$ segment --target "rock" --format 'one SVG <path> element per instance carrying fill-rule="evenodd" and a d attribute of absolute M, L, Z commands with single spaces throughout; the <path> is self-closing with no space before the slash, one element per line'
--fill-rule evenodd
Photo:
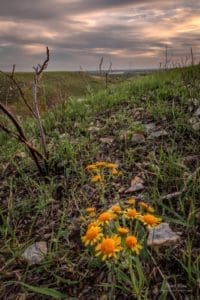
<path fill-rule="evenodd" d="M 112 145 L 111 144 L 113 143 L 114 139 L 115 138 L 111 136 L 109 137 L 100 138 L 100 141 L 104 144 Z"/>
<path fill-rule="evenodd" d="M 101 128 L 93 126 L 92 126 L 88 128 L 88 131 L 91 132 L 96 132 L 100 130 Z"/>
<path fill-rule="evenodd" d="M 140 191 L 144 189 L 144 187 L 143 183 L 144 183 L 143 179 L 137 176 L 136 176 L 132 179 L 131 184 L 131 185 L 125 192 L 125 193 L 136 192 Z"/>
<path fill-rule="evenodd" d="M 149 233 L 147 241 L 147 245 L 151 247 L 164 246 L 168 246 L 176 244 L 180 239 L 180 236 L 175 233 L 175 232 L 171 230 L 168 223 L 162 223 L 157 226 L 149 230 Z"/>
<path fill-rule="evenodd" d="M 15 157 L 20 158 L 25 158 L 26 157 L 26 153 L 22 151 L 20 152 L 19 150 L 17 153 L 16 151 Z"/>
<path fill-rule="evenodd" d="M 196 124 L 194 123 L 198 122 L 198 119 L 195 117 L 193 117 L 189 119 L 189 123 L 192 124 Z"/>
<path fill-rule="evenodd" d="M 58 136 L 60 137 L 58 138 L 63 139 L 68 137 L 68 134 L 67 133 L 63 133 Z"/>
<path fill-rule="evenodd" d="M 118 191 L 120 194 L 125 192 L 126 188 L 125 187 L 121 187 Z"/>
<path fill-rule="evenodd" d="M 198 117 L 200 117 L 200 107 L 195 111 L 194 115 Z"/>
<path fill-rule="evenodd" d="M 131 141 L 135 144 L 144 144 L 145 142 L 145 138 L 143 134 L 141 133 L 136 133 L 134 134 L 133 135 Z"/>
<path fill-rule="evenodd" d="M 189 98 L 188 101 L 189 104 L 193 104 L 194 106 L 198 106 L 199 103 L 198 99 L 194 98 Z"/>
<path fill-rule="evenodd" d="M 155 123 L 149 123 L 147 124 L 143 124 L 143 126 L 145 130 L 146 133 L 148 134 L 153 131 L 156 127 Z"/>
<path fill-rule="evenodd" d="M 27 248 L 23 253 L 21 257 L 25 260 L 26 260 L 29 265 L 33 265 L 41 263 L 44 258 L 44 257 L 47 253 L 47 243 L 44 241 L 40 241 L 42 242 L 37 242 Z"/>
<path fill-rule="evenodd" d="M 192 127 L 193 129 L 197 131 L 200 130 L 200 122 L 198 122 L 192 125 Z"/>
<path fill-rule="evenodd" d="M 189 123 L 191 124 L 193 129 L 195 130 L 199 130 L 200 128 L 200 122 L 198 118 L 199 117 L 193 117 L 189 119 Z"/>
<path fill-rule="evenodd" d="M 149 135 L 148 139 L 151 139 L 163 137 L 168 135 L 168 132 L 165 130 L 160 130 L 158 131 L 153 132 Z"/>
<path fill-rule="evenodd" d="M 189 99 L 188 100 L 188 105 L 189 103 L 188 110 L 189 112 L 193 112 L 194 111 L 197 106 L 198 108 L 199 102 L 196 98 L 191 98 Z"/>

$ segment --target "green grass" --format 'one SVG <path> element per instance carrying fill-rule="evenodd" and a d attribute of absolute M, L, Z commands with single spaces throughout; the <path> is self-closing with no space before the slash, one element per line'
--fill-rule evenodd
<path fill-rule="evenodd" d="M 79 299 L 87 299 L 92 294 L 98 299 L 105 294 L 110 299 L 152 299 L 156 297 L 163 299 L 187 297 L 191 299 L 198 299 L 200 274 L 199 230 L 199 205 L 200 181 L 199 158 L 200 146 L 199 142 L 200 132 L 194 129 L 189 121 L 194 112 L 189 109 L 189 98 L 200 99 L 200 67 L 181 69 L 139 77 L 101 89 L 102 83 L 96 78 L 86 77 L 82 80 L 81 75 L 61 73 L 46 73 L 42 82 L 43 90 L 41 95 L 42 103 L 50 99 L 56 107 L 43 113 L 43 122 L 50 151 L 48 175 L 44 178 L 38 174 L 36 168 L 24 147 L 0 131 L 0 196 L 1 200 L 0 211 L 0 295 L 5 299 L 15 299 L 17 295 L 26 294 L 27 299 Z M 96 206 L 98 210 L 105 209 L 119 198 L 123 202 L 129 195 L 118 192 L 121 187 L 129 188 L 131 179 L 135 176 L 144 176 L 145 188 L 143 195 L 155 208 L 159 215 L 171 225 L 174 230 L 182 233 L 180 242 L 176 245 L 160 249 L 159 253 L 149 249 L 151 255 L 143 255 L 140 261 L 135 263 L 135 272 L 132 276 L 132 282 L 123 267 L 111 270 L 101 263 L 90 258 L 80 242 L 80 228 L 79 215 L 87 206 Z M 86 165 L 98 160 L 103 160 L 118 163 L 123 175 L 106 190 L 106 203 L 103 207 L 99 203 L 98 189 L 91 183 L 85 170 Z M 48 254 L 40 265 L 29 266 L 21 260 L 20 255 L 26 247 L 36 241 L 45 241 L 48 245 Z M 23 123 L 26 134 L 31 140 L 34 136 L 34 144 L 39 146 L 39 134 L 35 121 L 28 117 Z M 149 140 L 144 124 L 154 122 L 157 130 L 166 130 L 169 135 Z M 133 144 L 131 137 L 137 131 L 145 136 L 145 144 Z M 113 141 L 110 145 L 99 142 L 101 137 L 112 137 Z M 162 197 L 181 190 L 185 192 L 174 198 Z M 31 75 L 21 74 L 20 81 L 31 81 Z M 186 163 L 188 156 L 198 157 Z M 24 152 L 26 157 L 15 155 Z M 77 98 L 85 98 L 80 102 Z M 135 286 L 131 286 L 134 278 Z M 82 82 L 88 80 L 88 85 Z"/>
<path fill-rule="evenodd" d="M 89 91 L 98 90 L 104 86 L 104 79 L 97 76 L 95 77 L 83 72 L 46 72 L 43 76 L 42 80 L 39 87 L 40 107 L 41 111 L 45 111 L 54 107 L 61 104 L 72 97 L 80 98 L 84 98 Z M 22 104 L 19 93 L 16 88 L 10 80 L 4 75 L 0 73 L 0 99 L 3 103 L 7 103 L 18 115 L 28 115 L 29 112 L 27 110 Z M 19 83 L 20 86 L 24 92 L 29 103 L 32 103 L 32 86 L 34 78 L 34 73 L 16 73 L 15 77 Z"/>

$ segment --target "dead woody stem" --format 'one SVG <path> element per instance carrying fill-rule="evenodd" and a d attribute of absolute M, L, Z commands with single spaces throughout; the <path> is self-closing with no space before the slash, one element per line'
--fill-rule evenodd
<path fill-rule="evenodd" d="M 46 138 L 39 110 L 38 105 L 38 100 L 37 102 L 38 96 L 38 84 L 42 76 L 43 71 L 47 68 L 49 59 L 49 50 L 47 46 L 46 49 L 46 59 L 41 66 L 39 63 L 37 67 L 33 67 L 35 71 L 34 83 L 33 88 L 33 99 L 34 109 L 36 116 L 40 133 L 43 150 L 45 158 L 49 157 L 48 156 L 48 154 L 46 142 Z"/>
<path fill-rule="evenodd" d="M 44 156 L 34 147 L 29 143 L 23 131 L 22 127 L 14 116 L 4 105 L 0 103 L 0 109 L 3 113 L 12 123 L 16 129 L 17 132 L 14 132 L 2 123 L 0 121 L 0 129 L 2 130 L 22 143 L 26 146 L 40 173 L 42 174 L 44 173 L 43 169 L 40 164 L 39 159 L 42 159 L 45 164 L 46 170 L 47 172 L 47 159 L 48 155 L 46 143 L 46 139 L 44 130 L 38 106 L 38 86 L 39 82 L 42 77 L 43 71 L 47 68 L 49 60 L 49 50 L 46 46 L 46 58 L 42 65 L 38 64 L 37 67 L 34 67 L 35 72 L 33 88 L 33 106 L 30 105 L 19 83 L 14 76 L 15 68 L 14 64 L 10 75 L 4 72 L 0 71 L 3 75 L 7 77 L 16 87 L 24 103 L 29 110 L 33 116 L 37 121 L 41 139 L 41 143 L 43 150 Z"/>
<path fill-rule="evenodd" d="M 44 159 L 44 158 L 41 153 L 30 144 L 27 139 L 24 133 L 22 128 L 17 120 L 13 115 L 4 105 L 0 103 L 0 109 L 7 117 L 12 123 L 16 129 L 18 133 L 13 132 L 0 122 L 0 126 L 1 130 L 2 130 L 22 143 L 25 144 L 25 145 L 29 151 L 31 156 L 35 163 L 40 173 L 43 174 L 43 171 L 38 158 L 39 157 Z"/>

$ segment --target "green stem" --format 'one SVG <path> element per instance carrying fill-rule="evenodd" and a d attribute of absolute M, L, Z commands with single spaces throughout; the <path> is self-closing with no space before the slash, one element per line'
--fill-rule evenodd
<path fill-rule="evenodd" d="M 138 293 L 140 292 L 137 285 L 137 279 L 134 272 L 133 267 L 132 255 L 130 254 L 129 256 L 128 265 L 130 277 L 132 285 L 132 292 L 134 297 L 135 295 L 137 299 L 140 300 L 141 298 L 140 294 Z"/>

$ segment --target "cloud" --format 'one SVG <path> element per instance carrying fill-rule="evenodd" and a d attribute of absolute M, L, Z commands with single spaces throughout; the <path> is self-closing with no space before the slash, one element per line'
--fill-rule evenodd
<path fill-rule="evenodd" d="M 166 43 L 176 59 L 190 51 L 192 46 L 197 57 L 200 53 L 199 44 L 200 22 L 200 4 L 192 0 L 190 2 L 181 0 L 174 1 L 138 0 L 67 0 L 34 0 L 15 0 L 9 1 L 1 0 L 0 21 L 0 66 L 7 66 L 17 61 L 19 69 L 31 69 L 32 65 L 41 61 L 45 52 L 45 46 L 49 45 L 51 52 L 51 59 L 49 69 L 78 69 L 80 65 L 87 69 L 95 69 L 101 56 L 108 62 L 112 60 L 114 68 L 125 68 L 131 65 L 135 67 L 156 67 L 162 59 Z"/>

